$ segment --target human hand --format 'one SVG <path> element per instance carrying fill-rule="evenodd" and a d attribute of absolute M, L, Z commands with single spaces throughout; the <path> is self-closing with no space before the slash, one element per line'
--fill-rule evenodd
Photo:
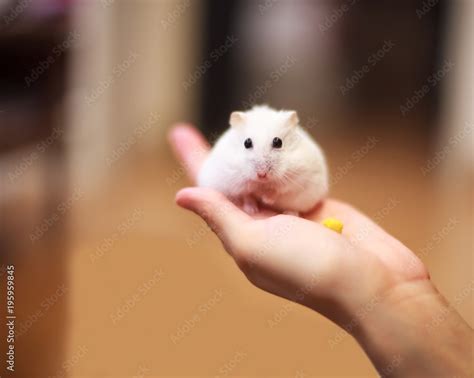
<path fill-rule="evenodd" d="M 277 214 L 268 209 L 263 210 L 252 218 L 241 210 L 219 193 L 210 189 L 193 187 L 180 190 L 176 197 L 177 204 L 201 216 L 217 234 L 227 250 L 250 281 L 257 286 L 272 293 L 309 306 L 342 326 L 349 321 L 355 312 L 369 302 L 382 297 L 393 288 L 401 283 L 412 280 L 428 280 L 428 274 L 423 264 L 408 248 L 387 233 L 367 217 L 349 205 L 333 199 L 327 199 L 301 218 L 288 215 Z M 170 133 L 169 140 L 178 160 L 183 164 L 193 184 L 210 147 L 197 130 L 187 125 L 177 125 Z M 320 221 L 328 217 L 335 217 L 344 223 L 343 233 L 339 234 L 321 225 Z"/>
<path fill-rule="evenodd" d="M 471 372 L 470 356 L 472 345 L 472 329 L 444 299 L 431 282 L 426 268 L 413 252 L 352 206 L 333 199 L 326 199 L 302 217 L 278 214 L 266 208 L 252 218 L 219 193 L 210 189 L 192 187 L 180 190 L 175 197 L 178 205 L 194 212 L 203 218 L 220 239 L 226 249 L 249 280 L 261 289 L 310 307 L 333 321 L 352 334 L 361 345 L 382 376 L 427 376 L 455 374 L 461 376 L 467 375 Z M 190 179 L 194 183 L 200 168 L 209 151 L 209 145 L 196 129 L 188 125 L 181 124 L 174 127 L 169 134 L 169 141 L 178 159 L 184 167 Z M 343 233 L 339 234 L 321 225 L 321 220 L 333 216 L 344 223 Z M 439 315 L 443 314 L 443 323 L 435 332 L 429 327 Z"/>

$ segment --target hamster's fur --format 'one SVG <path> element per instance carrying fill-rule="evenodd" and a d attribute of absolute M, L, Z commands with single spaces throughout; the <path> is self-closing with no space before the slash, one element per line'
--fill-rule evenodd
<path fill-rule="evenodd" d="M 328 173 L 324 156 L 320 148 L 315 142 L 299 125 L 298 117 L 295 111 L 278 111 L 267 106 L 255 106 L 249 112 L 232 112 L 229 122 L 231 126 L 218 140 L 203 165 L 198 177 L 198 186 L 209 187 L 221 192 L 234 202 L 243 207 L 245 211 L 251 214 L 257 212 L 259 203 L 278 211 L 290 214 L 296 214 L 306 212 L 313 208 L 328 192 Z"/>

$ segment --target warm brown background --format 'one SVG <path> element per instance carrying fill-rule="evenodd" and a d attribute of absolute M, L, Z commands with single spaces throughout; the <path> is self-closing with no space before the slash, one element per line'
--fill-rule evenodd
<path fill-rule="evenodd" d="M 167 147 L 163 146 L 156 154 L 128 159 L 122 162 L 100 194 L 86 194 L 72 206 L 69 225 L 55 233 L 56 237 L 40 240 L 35 256 L 27 260 L 17 259 L 18 296 L 23 304 L 22 314 L 31 314 L 41 307 L 41 302 L 52 295 L 61 284 L 68 290 L 21 339 L 17 363 L 22 371 L 70 371 L 72 376 L 140 376 L 141 372 L 147 375 L 219 375 L 219 370 L 236 360 L 232 375 L 292 376 L 376 376 L 375 371 L 353 339 L 327 320 L 307 309 L 260 291 L 249 283 L 226 254 L 213 234 L 196 217 L 177 208 L 172 201 L 177 188 L 188 184 L 179 166 L 173 160 Z M 472 292 L 470 250 L 465 243 L 458 250 L 451 247 L 469 233 L 470 208 L 456 204 L 469 203 L 472 188 L 465 188 L 466 195 L 449 201 L 449 209 L 442 214 L 439 204 L 444 198 L 433 190 L 434 177 L 421 177 L 419 168 L 428 156 L 425 142 L 416 134 L 385 135 L 374 129 L 348 139 L 322 140 L 333 172 L 348 163 L 351 154 L 365 144 L 367 136 L 375 136 L 380 142 L 333 187 L 333 195 L 351 202 L 379 220 L 381 224 L 415 251 L 424 251 L 422 258 L 429 267 L 435 283 L 467 320 L 472 324 L 471 302 Z M 197 313 L 201 318 L 185 336 L 173 344 L 173 337 L 187 320 L 191 321 Z M 449 222 L 448 217 L 455 217 L 459 223 L 430 248 L 429 243 Z M 463 301 L 453 302 L 467 285 L 468 293 Z M 115 325 L 112 318 L 121 307 L 124 314 Z M 150 280 L 150 289 L 142 295 L 139 288 Z M 74 236 L 66 241 L 56 239 L 61 233 Z M 111 247 L 103 247 L 106 238 L 113 239 Z M 166 182 L 177 174 L 179 178 L 173 185 Z M 64 362 L 71 363 L 71 370 L 60 367 Z M 129 309 L 123 307 L 128 300 L 135 302 Z M 152 278 L 156 270 L 160 272 L 156 281 Z M 129 225 L 121 232 L 122 221 Z M 397 202 L 392 211 L 391 198 Z"/>
<path fill-rule="evenodd" d="M 71 269 L 72 300 L 71 305 L 71 348 L 85 344 L 91 351 L 73 370 L 79 374 L 102 370 L 114 374 L 136 374 L 141 366 L 149 368 L 150 373 L 168 375 L 216 375 L 223 366 L 241 353 L 245 355 L 232 371 L 234 375 L 291 376 L 369 376 L 375 373 L 368 360 L 352 339 L 324 318 L 300 306 L 287 307 L 289 303 L 259 290 L 250 285 L 201 221 L 173 205 L 174 190 L 188 183 L 181 178 L 176 185 L 168 186 L 165 181 L 180 167 L 170 161 L 168 153 L 164 151 L 147 164 L 131 163 L 130 171 L 119 174 L 104 196 L 91 204 L 90 212 L 80 218 L 87 219 L 97 216 L 97 228 L 88 225 L 74 247 Z M 368 136 L 376 135 L 381 141 L 333 190 L 334 196 L 348 200 L 374 216 L 394 198 L 400 203 L 379 222 L 416 251 L 422 249 L 437 230 L 445 226 L 446 215 L 436 214 L 437 201 L 431 178 L 421 179 L 418 168 L 424 161 L 426 150 L 416 135 L 385 135 L 368 131 Z M 468 281 L 470 256 L 468 247 L 454 252 L 441 243 L 434 246 L 423 259 L 428 264 L 435 282 L 451 300 Z M 134 209 L 143 209 L 143 218 L 102 258 L 92 265 L 89 256 L 102 239 L 114 231 L 118 220 L 126 219 Z M 137 287 L 152 276 L 154 269 L 163 269 L 163 279 L 115 326 L 110 322 L 110 313 L 136 292 Z M 360 135 L 357 140 L 325 143 L 332 168 L 343 166 L 350 154 L 366 141 Z M 175 345 L 171 340 L 179 326 L 199 312 L 199 306 L 208 303 L 215 289 L 222 290 L 221 300 L 208 311 L 190 332 Z M 445 237 L 447 242 L 467 232 L 466 223 L 469 211 L 448 214 L 462 222 Z M 469 299 L 455 306 L 473 324 L 469 312 Z M 332 348 L 329 341 L 342 334 L 342 341 Z"/>
<path fill-rule="evenodd" d="M 256 289 L 246 279 L 201 220 L 174 205 L 174 193 L 189 183 L 166 143 L 166 134 L 174 120 L 199 118 L 199 85 L 185 93 L 181 84 L 201 61 L 198 51 L 202 23 L 200 2 L 193 2 L 165 33 L 159 23 L 182 2 L 119 1 L 107 3 L 91 2 L 74 10 L 71 22 L 83 37 L 72 55 L 66 94 L 52 108 L 53 119 L 35 121 L 65 127 L 64 137 L 56 141 L 13 182 L 7 176 L 36 148 L 32 142 L 1 156 L 1 226 L 0 243 L 2 264 L 16 264 L 17 331 L 25 329 L 17 338 L 16 376 L 69 376 L 73 377 L 132 376 L 376 376 L 375 370 L 353 339 L 326 319 L 309 310 Z M 438 118 L 430 118 L 418 108 L 406 118 L 398 114 L 397 86 L 387 107 L 355 105 L 357 112 L 347 110 L 345 101 L 332 99 L 327 115 L 302 103 L 301 120 L 324 148 L 334 178 L 330 195 L 356 205 L 417 253 L 429 268 L 433 281 L 461 315 L 473 326 L 472 203 L 474 190 L 472 178 L 472 56 L 469 52 L 472 25 L 461 7 L 452 17 L 448 57 L 456 61 L 456 69 L 446 77 Z M 84 99 L 132 50 L 141 52 L 139 58 L 94 104 L 88 105 Z M 421 168 L 467 124 L 471 130 L 428 175 L 423 175 Z M 106 163 L 116 150 L 155 112 L 159 120 L 146 125 L 146 133 L 122 153 L 111 166 Z M 29 238 L 33 229 L 58 211 L 58 205 L 69 203 L 68 209 L 34 244 Z M 285 83 L 291 74 L 269 91 L 268 98 L 277 104 L 294 95 Z M 403 100 L 415 90 L 421 77 L 398 96 Z M 353 156 L 363 151 L 369 140 L 377 140 L 356 163 Z M 179 330 L 193 323 L 183 337 L 176 336 Z M 368 74 L 366 83 L 381 73 L 375 70 Z M 324 99 L 314 99 L 315 105 L 323 107 Z M 357 10 L 348 14 L 347 22 L 355 17 Z M 359 100 L 360 94 L 355 89 L 351 96 Z M 14 118 L 2 118 L 3 125 Z M 5 280 L 1 275 L 2 297 Z"/>

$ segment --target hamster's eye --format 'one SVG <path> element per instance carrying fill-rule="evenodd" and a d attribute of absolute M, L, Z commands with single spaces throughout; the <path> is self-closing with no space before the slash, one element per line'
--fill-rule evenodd
<path fill-rule="evenodd" d="M 273 139 L 272 146 L 274 148 L 281 148 L 282 146 L 282 140 L 280 138 L 276 137 Z"/>
<path fill-rule="evenodd" d="M 253 143 L 251 139 L 249 138 L 248 138 L 244 141 L 244 145 L 246 149 L 252 148 L 253 147 Z"/>

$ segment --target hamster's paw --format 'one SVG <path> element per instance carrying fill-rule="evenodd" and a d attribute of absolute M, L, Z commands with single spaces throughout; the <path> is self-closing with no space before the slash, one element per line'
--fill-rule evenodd
<path fill-rule="evenodd" d="M 282 213 L 286 215 L 290 215 L 294 216 L 299 217 L 299 212 L 295 211 L 285 211 Z"/>
<path fill-rule="evenodd" d="M 274 196 L 270 196 L 264 195 L 261 199 L 262 203 L 268 206 L 271 206 L 275 204 L 276 198 Z"/>
<path fill-rule="evenodd" d="M 243 206 L 242 204 L 243 209 L 247 214 L 252 215 L 256 214 L 259 210 L 257 201 L 254 198 L 250 197 L 247 197 L 243 198 Z"/>

